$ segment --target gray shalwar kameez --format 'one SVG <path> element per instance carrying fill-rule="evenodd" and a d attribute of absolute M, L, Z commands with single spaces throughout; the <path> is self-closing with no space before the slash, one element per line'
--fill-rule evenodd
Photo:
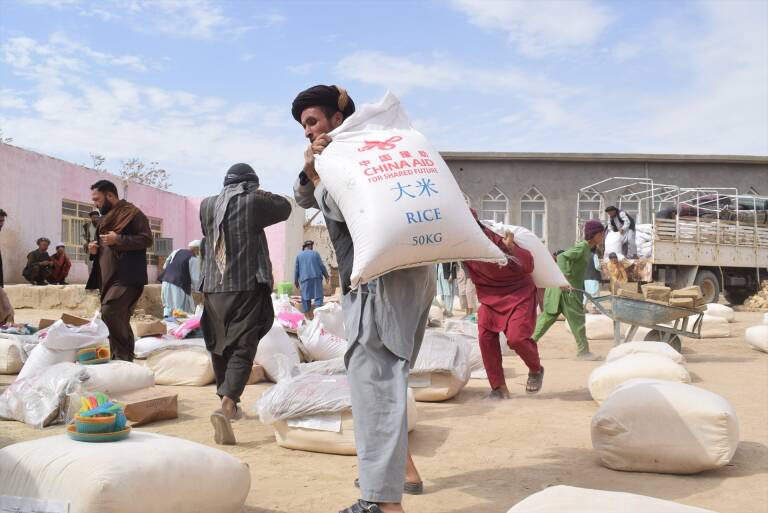
<path fill-rule="evenodd" d="M 419 352 L 436 286 L 434 265 L 394 271 L 360 286 L 357 290 L 346 290 L 342 297 L 345 329 L 349 344 L 345 357 L 348 379 L 351 386 L 351 398 L 358 458 L 361 499 L 370 502 L 401 502 L 405 477 L 408 443 L 406 406 L 409 370 Z M 327 220 L 344 223 L 344 218 L 336 203 L 321 182 L 316 189 L 311 182 L 302 184 L 300 179 L 293 188 L 299 206 L 320 208 Z M 353 259 L 342 255 L 350 256 L 351 240 L 348 232 L 345 228 L 334 243 L 339 260 L 340 275 L 349 277 Z"/>

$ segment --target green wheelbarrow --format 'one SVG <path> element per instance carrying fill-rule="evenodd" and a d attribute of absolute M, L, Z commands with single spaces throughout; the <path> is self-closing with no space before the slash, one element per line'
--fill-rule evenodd
<path fill-rule="evenodd" d="M 667 305 L 626 297 L 611 295 L 594 297 L 585 291 L 574 289 L 584 294 L 587 299 L 595 306 L 598 311 L 612 319 L 614 324 L 614 346 L 627 342 L 633 341 L 639 327 L 644 327 L 651 330 L 643 339 L 647 341 L 655 341 L 667 343 L 680 353 L 682 346 L 681 337 L 700 339 L 703 316 L 703 311 Z M 622 341 L 621 323 L 627 324 L 629 328 Z M 688 327 L 692 316 L 696 316 L 693 320 L 692 326 Z"/>

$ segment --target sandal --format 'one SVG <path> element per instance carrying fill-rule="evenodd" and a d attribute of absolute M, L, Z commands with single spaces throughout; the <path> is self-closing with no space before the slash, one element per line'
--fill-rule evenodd
<path fill-rule="evenodd" d="M 345 509 L 340 511 L 339 513 L 383 513 L 379 506 L 377 504 L 364 501 L 361 499 L 356 502 L 356 503 L 349 507 Z"/>
<path fill-rule="evenodd" d="M 421 495 L 423 492 L 423 482 L 411 482 L 405 481 L 404 486 L 403 493 L 411 495 Z M 359 479 L 355 479 L 354 486 L 359 489 L 360 488 Z"/>
<path fill-rule="evenodd" d="M 236 445 L 236 439 L 229 419 L 225 416 L 221 410 L 217 410 L 210 416 L 210 420 L 214 428 L 214 440 L 217 445 Z"/>
<path fill-rule="evenodd" d="M 542 366 L 541 369 L 538 373 L 529 373 L 527 382 L 526 387 L 526 394 L 535 394 L 539 392 L 543 383 L 544 369 Z"/>

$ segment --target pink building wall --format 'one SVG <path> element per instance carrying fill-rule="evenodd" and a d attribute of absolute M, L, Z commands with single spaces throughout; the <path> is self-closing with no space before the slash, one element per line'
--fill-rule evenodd
<path fill-rule="evenodd" d="M 189 241 L 202 238 L 199 219 L 199 208 L 202 198 L 190 198 L 147 186 L 123 182 L 119 177 L 6 144 L 0 143 L 0 207 L 8 213 L 5 226 L 0 233 L 0 248 L 3 258 L 5 283 L 24 283 L 21 273 L 26 261 L 26 254 L 34 249 L 37 237 L 48 237 L 54 244 L 61 240 L 62 199 L 90 203 L 90 186 L 100 179 L 109 179 L 117 185 L 120 195 L 136 205 L 148 216 L 162 219 L 162 235 L 173 239 L 174 249 L 185 247 Z M 283 282 L 286 266 L 286 222 L 269 228 L 267 232 L 275 280 Z M 83 283 L 87 280 L 87 265 L 83 262 L 74 262 L 68 282 Z M 155 266 L 149 266 L 150 282 L 156 279 L 157 271 Z"/>

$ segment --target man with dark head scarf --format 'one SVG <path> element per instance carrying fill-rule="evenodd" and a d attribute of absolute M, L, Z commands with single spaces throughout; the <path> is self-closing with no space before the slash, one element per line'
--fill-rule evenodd
<path fill-rule="evenodd" d="M 409 370 L 418 353 L 427 323 L 429 310 L 436 291 L 436 278 L 434 266 L 397 270 L 352 289 L 350 282 L 354 253 L 352 238 L 344 217 L 336 202 L 325 187 L 315 169 L 315 155 L 321 154 L 331 142 L 330 133 L 341 125 L 354 111 L 354 104 L 344 89 L 334 86 L 316 86 L 299 93 L 292 105 L 292 116 L 301 124 L 310 143 L 305 152 L 305 164 L 294 187 L 295 198 L 302 208 L 317 208 L 322 211 L 336 253 L 342 289 L 342 302 L 348 346 L 345 359 L 350 386 L 361 494 L 361 499 L 341 513 L 379 513 L 402 512 L 402 492 L 421 493 L 423 485 L 408 450 L 406 403 Z"/>
<path fill-rule="evenodd" d="M 588 220 L 584 228 L 584 239 L 569 249 L 558 254 L 556 258 L 558 266 L 568 281 L 570 286 L 566 291 L 559 288 L 548 288 L 545 293 L 543 310 L 537 321 L 536 328 L 531 338 L 537 343 L 562 313 L 566 319 L 576 340 L 578 350 L 577 358 L 581 360 L 600 360 L 598 356 L 590 352 L 585 326 L 585 317 L 582 294 L 574 289 L 584 290 L 584 280 L 587 266 L 592 260 L 592 249 L 599 247 L 603 244 L 605 229 L 601 222 L 596 220 Z"/>
<path fill-rule="evenodd" d="M 47 252 L 51 241 L 43 236 L 36 241 L 38 248 L 27 255 L 27 263 L 22 272 L 23 277 L 31 283 L 35 285 L 46 285 L 51 276 L 53 268 L 53 262 L 50 256 Z"/>
<path fill-rule="evenodd" d="M 242 410 L 237 406 L 249 378 L 259 342 L 272 326 L 274 318 L 271 296 L 273 279 L 265 228 L 287 219 L 291 212 L 291 204 L 286 198 L 259 189 L 259 180 L 251 166 L 241 163 L 232 166 L 225 175 L 223 189 L 219 194 L 205 199 L 200 206 L 200 217 L 204 241 L 201 249 L 202 267 L 201 290 L 204 295 L 204 307 L 201 325 L 207 349 L 210 351 L 221 408 L 212 413 L 211 420 L 215 431 L 214 439 L 217 444 L 236 444 L 236 439 L 230 422 L 242 417 Z"/>

